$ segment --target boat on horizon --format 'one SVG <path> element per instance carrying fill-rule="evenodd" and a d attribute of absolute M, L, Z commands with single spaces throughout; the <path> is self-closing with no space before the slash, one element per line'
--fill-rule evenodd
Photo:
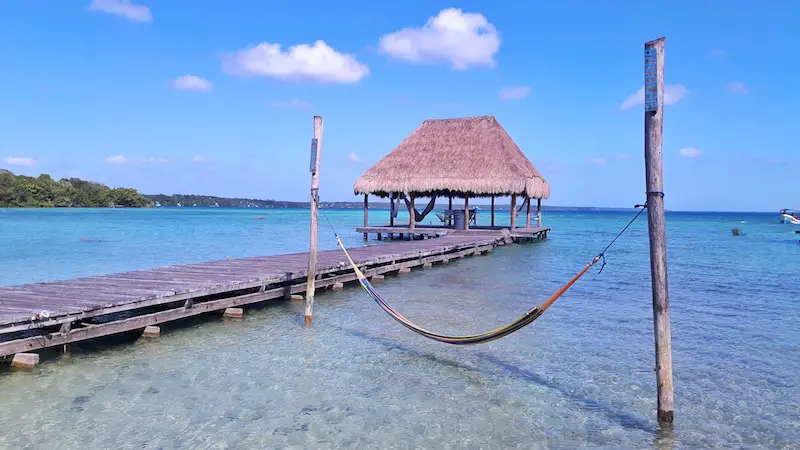
<path fill-rule="evenodd" d="M 800 213 L 794 210 L 790 209 L 782 209 L 780 212 L 780 222 L 783 223 L 794 224 L 796 225 L 800 224 Z"/>

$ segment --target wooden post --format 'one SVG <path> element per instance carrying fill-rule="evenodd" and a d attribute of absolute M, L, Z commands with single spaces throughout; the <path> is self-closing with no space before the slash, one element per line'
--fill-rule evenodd
<path fill-rule="evenodd" d="M 512 194 L 511 199 L 511 205 L 510 214 L 511 218 L 510 229 L 513 230 L 516 228 L 516 194 Z"/>
<path fill-rule="evenodd" d="M 670 320 L 668 291 L 665 220 L 663 196 L 662 161 L 662 144 L 664 89 L 664 59 L 665 37 L 645 43 L 644 51 L 645 79 L 645 151 L 647 203 L 654 326 L 655 352 L 655 370 L 657 377 L 657 416 L 660 424 L 671 424 L 674 419 L 674 409 Z"/>
<path fill-rule="evenodd" d="M 469 214 L 469 197 L 467 193 L 466 192 L 464 197 L 465 219 L 465 230 L 469 230 L 470 225 Z"/>
<path fill-rule="evenodd" d="M 531 228 L 531 212 L 530 197 L 526 197 L 526 203 L 527 207 L 526 212 L 526 228 Z"/>
<path fill-rule="evenodd" d="M 537 201 L 537 227 L 542 227 L 542 219 L 541 202 L 542 198 L 538 198 Z"/>
<path fill-rule="evenodd" d="M 491 199 L 491 226 L 494 227 L 495 225 L 495 196 L 492 196 Z"/>
<path fill-rule="evenodd" d="M 416 229 L 415 228 L 415 213 L 414 196 L 413 194 L 409 194 L 409 201 L 408 210 L 410 218 L 409 219 L 409 228 L 412 230 Z"/>
<path fill-rule="evenodd" d="M 314 136 L 312 140 L 310 170 L 312 174 L 311 192 L 310 199 L 311 224 L 310 229 L 310 241 L 305 309 L 305 316 L 304 321 L 307 326 L 311 324 L 315 289 L 315 280 L 317 261 L 318 221 L 318 201 L 320 157 L 322 140 L 323 126 L 323 118 L 320 116 L 314 116 Z"/>
<path fill-rule="evenodd" d="M 395 195 L 392 193 L 390 193 L 390 215 L 389 224 L 390 226 L 394 226 L 394 218 L 392 208 L 394 204 L 395 199 Z"/>
<path fill-rule="evenodd" d="M 450 215 L 448 221 L 448 226 L 453 226 L 452 212 L 453 206 L 452 200 L 452 196 L 451 194 L 448 198 L 448 210 L 450 213 Z"/>
<path fill-rule="evenodd" d="M 368 194 L 364 194 L 364 228 L 368 227 Z M 368 233 L 364 232 L 363 235 L 364 240 L 368 240 Z"/>

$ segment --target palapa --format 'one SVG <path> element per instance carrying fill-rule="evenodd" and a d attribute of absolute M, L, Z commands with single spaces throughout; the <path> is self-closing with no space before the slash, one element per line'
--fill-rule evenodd
<path fill-rule="evenodd" d="M 416 196 L 443 196 L 465 194 L 474 197 L 515 194 L 538 199 L 548 199 L 550 194 L 549 184 L 526 157 L 493 115 L 478 117 L 426 120 L 396 148 L 363 174 L 355 183 L 354 190 L 356 194 L 370 194 L 385 197 L 392 193 L 404 193 Z"/>

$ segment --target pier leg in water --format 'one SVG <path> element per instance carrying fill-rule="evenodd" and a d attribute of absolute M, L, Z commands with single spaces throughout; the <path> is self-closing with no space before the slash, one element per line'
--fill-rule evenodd
<path fill-rule="evenodd" d="M 39 364 L 40 360 L 39 354 L 35 353 L 18 353 L 13 356 L 11 364 L 12 367 L 19 368 L 32 368 Z"/>
<path fill-rule="evenodd" d="M 160 327 L 156 326 L 148 326 L 143 330 L 142 337 L 148 338 L 159 337 L 160 335 Z"/>
<path fill-rule="evenodd" d="M 664 57 L 665 37 L 645 43 L 645 71 L 645 147 L 647 203 L 653 309 L 657 387 L 657 416 L 660 424 L 671 426 L 674 419 L 674 410 L 670 319 L 667 274 L 666 239 L 664 207 L 662 153 L 663 110 L 664 100 Z"/>

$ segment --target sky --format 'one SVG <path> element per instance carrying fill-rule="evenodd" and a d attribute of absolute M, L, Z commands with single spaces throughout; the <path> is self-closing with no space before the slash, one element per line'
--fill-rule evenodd
<path fill-rule="evenodd" d="M 314 115 L 324 116 L 319 196 L 326 201 L 356 201 L 352 187 L 357 178 L 428 118 L 494 115 L 551 185 L 550 205 L 625 207 L 644 201 L 643 44 L 665 35 L 664 188 L 668 210 L 756 211 L 800 207 L 800 126 L 792 103 L 800 98 L 794 83 L 800 72 L 800 40 L 792 34 L 800 20 L 799 2 L 675 1 L 651 9 L 642 1 L 586 2 L 515 2 L 412 0 L 401 2 L 350 1 L 74 0 L 0 0 L 0 167 L 22 174 L 85 178 L 114 186 L 133 187 L 146 194 L 180 193 L 306 201 L 310 182 L 308 167 Z"/>

